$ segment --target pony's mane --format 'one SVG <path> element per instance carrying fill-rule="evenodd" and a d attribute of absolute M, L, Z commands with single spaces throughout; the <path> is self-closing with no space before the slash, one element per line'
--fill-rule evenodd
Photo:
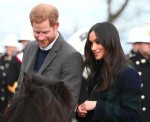
<path fill-rule="evenodd" d="M 72 100 L 72 96 L 70 91 L 63 81 L 54 80 L 50 80 L 40 75 L 33 73 L 29 73 L 31 74 L 24 74 L 23 82 L 24 84 L 24 89 L 23 93 L 16 96 L 10 101 L 10 105 L 8 106 L 3 118 L 2 122 L 50 122 L 69 122 L 70 117 L 69 119 L 68 113 L 71 113 Z"/>

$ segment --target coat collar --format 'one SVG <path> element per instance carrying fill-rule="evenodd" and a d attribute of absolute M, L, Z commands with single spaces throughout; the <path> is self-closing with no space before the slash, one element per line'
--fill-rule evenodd
<path fill-rule="evenodd" d="M 56 40 L 56 41 L 49 52 L 41 67 L 38 73 L 41 74 L 42 74 L 42 73 L 46 68 L 49 64 L 51 64 L 53 60 L 56 56 L 59 49 L 61 45 L 64 40 L 61 34 L 59 32 L 59 35 L 57 39 Z M 31 71 L 35 68 L 34 67 L 36 60 L 38 52 L 39 46 L 37 42 L 35 45 L 31 47 L 31 50 L 29 56 L 30 54 L 30 61 L 27 67 L 27 72 L 30 71 Z"/>

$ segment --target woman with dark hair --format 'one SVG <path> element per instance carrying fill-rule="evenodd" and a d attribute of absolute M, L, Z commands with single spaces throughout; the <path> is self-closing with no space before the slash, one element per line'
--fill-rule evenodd
<path fill-rule="evenodd" d="M 11 100 L 9 105 L 6 110 L 2 119 L 2 122 L 70 122 L 69 113 L 71 113 L 72 108 L 71 110 L 72 98 L 71 93 L 66 85 L 61 81 L 51 81 L 45 78 L 40 75 L 34 74 L 30 74 L 32 75 L 26 75 L 23 81 L 24 81 L 25 87 L 23 93 L 16 96 Z"/>
<path fill-rule="evenodd" d="M 119 34 L 116 28 L 113 24 L 106 22 L 101 23 L 97 23 L 90 29 L 88 34 L 87 39 L 85 46 L 85 65 L 89 73 L 87 81 L 87 88 L 88 96 L 87 100 L 77 106 L 77 117 L 79 121 L 90 122 L 140 122 L 140 109 L 141 105 L 140 96 L 140 89 L 141 85 L 140 78 L 138 73 L 132 66 L 130 62 L 126 57 L 121 46 Z"/>

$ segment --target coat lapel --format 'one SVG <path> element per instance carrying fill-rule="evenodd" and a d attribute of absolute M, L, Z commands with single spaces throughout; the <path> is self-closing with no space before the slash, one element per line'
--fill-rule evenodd
<path fill-rule="evenodd" d="M 26 72 L 33 71 L 34 70 L 34 66 L 35 64 L 36 58 L 38 51 L 39 47 L 37 43 L 35 46 L 31 47 L 30 53 L 29 51 L 30 60 L 27 64 L 26 68 Z"/>
<path fill-rule="evenodd" d="M 48 54 L 40 69 L 38 73 L 41 74 L 42 74 L 42 73 L 48 66 L 48 64 L 49 66 L 51 62 L 52 64 L 52 62 L 56 56 L 62 42 L 63 38 L 59 32 L 59 35 L 57 39 L 56 40 L 56 41 Z"/>

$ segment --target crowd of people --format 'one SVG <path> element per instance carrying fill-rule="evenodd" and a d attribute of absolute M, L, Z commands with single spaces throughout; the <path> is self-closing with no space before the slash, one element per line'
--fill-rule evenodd
<path fill-rule="evenodd" d="M 150 26 L 147 24 L 133 28 L 129 36 L 127 43 L 133 46 L 130 53 L 126 55 L 123 50 L 118 30 L 112 23 L 104 22 L 95 23 L 89 30 L 84 30 L 84 33 L 78 36 L 82 42 L 80 48 L 76 49 L 75 45 L 67 42 L 59 30 L 59 13 L 57 8 L 51 4 L 41 3 L 32 8 L 30 15 L 31 30 L 24 30 L 21 34 L 20 38 L 18 40 L 13 34 L 9 35 L 4 39 L 5 53 L 1 54 L 0 61 L 0 121 L 5 122 L 66 122 L 70 122 L 75 119 L 78 122 L 149 122 L 150 106 L 150 82 L 150 77 L 148 74 L 150 70 Z M 22 48 L 18 48 L 17 44 L 21 44 Z M 76 41 L 77 38 L 74 38 L 70 41 Z"/>

